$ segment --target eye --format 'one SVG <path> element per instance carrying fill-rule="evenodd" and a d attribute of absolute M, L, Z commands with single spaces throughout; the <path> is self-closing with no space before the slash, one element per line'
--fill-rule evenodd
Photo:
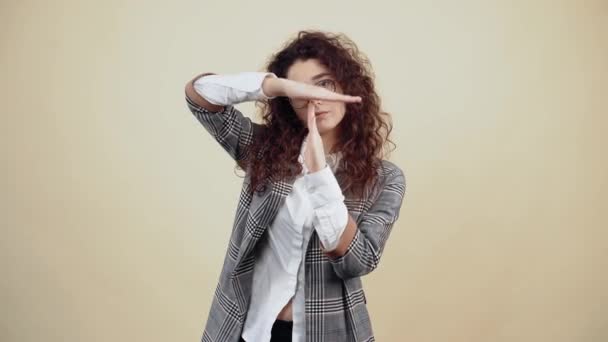
<path fill-rule="evenodd" d="M 331 91 L 335 91 L 335 84 L 333 80 L 329 79 L 324 79 L 326 80 L 322 80 L 316 84 L 327 89 Z"/>

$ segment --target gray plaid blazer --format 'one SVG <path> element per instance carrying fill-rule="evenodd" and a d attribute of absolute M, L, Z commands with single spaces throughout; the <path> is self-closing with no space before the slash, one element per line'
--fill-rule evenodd
<path fill-rule="evenodd" d="M 378 265 L 386 242 L 399 213 L 406 189 L 405 178 L 401 168 L 384 159 L 379 170 L 380 184 L 376 189 L 367 192 L 363 199 L 345 195 L 345 205 L 359 227 L 345 255 L 333 260 L 322 253 L 319 239 L 314 230 L 307 248 L 305 259 L 305 302 L 306 342 L 375 341 L 361 278 L 375 269 Z M 264 237 L 265 228 L 269 226 L 292 188 L 294 179 L 284 181 L 272 180 L 264 190 L 253 195 L 248 194 L 249 177 L 245 175 L 244 180 L 222 269 L 202 336 L 201 342 L 236 342 L 240 339 L 250 300 L 257 241 Z M 201 124 L 235 161 L 244 158 L 248 146 L 259 131 L 265 127 L 252 121 L 233 106 L 225 106 L 223 111 L 215 113 L 197 105 L 186 95 L 187 106 Z"/>

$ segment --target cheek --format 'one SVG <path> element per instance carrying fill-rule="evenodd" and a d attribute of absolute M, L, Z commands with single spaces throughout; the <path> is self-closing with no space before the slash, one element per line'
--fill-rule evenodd
<path fill-rule="evenodd" d="M 333 109 L 335 116 L 336 124 L 338 123 L 344 118 L 346 109 L 345 104 L 341 103 L 338 103 Z"/>

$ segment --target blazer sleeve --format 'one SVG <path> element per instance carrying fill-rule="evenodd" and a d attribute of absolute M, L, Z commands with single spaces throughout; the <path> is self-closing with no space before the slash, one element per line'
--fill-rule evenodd
<path fill-rule="evenodd" d="M 249 118 L 245 116 L 237 109 L 232 105 L 226 105 L 220 112 L 212 112 L 198 105 L 186 95 L 185 96 L 188 108 L 200 123 L 230 156 L 234 160 L 238 162 L 242 160 L 246 157 L 248 148 L 254 140 L 254 136 L 260 133 L 265 126 L 254 122 Z"/>
<path fill-rule="evenodd" d="M 406 180 L 401 168 L 395 167 L 387 177 L 383 187 L 374 203 L 359 221 L 355 235 L 344 255 L 329 259 L 337 275 L 344 279 L 366 275 L 376 269 L 379 263 L 387 240 L 394 224 L 398 218 L 405 194 L 406 188 Z"/>

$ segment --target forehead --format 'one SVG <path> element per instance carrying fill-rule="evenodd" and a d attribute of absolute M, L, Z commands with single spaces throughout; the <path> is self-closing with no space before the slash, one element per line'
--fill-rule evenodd
<path fill-rule="evenodd" d="M 319 80 L 321 75 L 331 75 L 330 71 L 326 67 L 319 63 L 318 59 L 309 59 L 305 61 L 299 59 L 293 63 L 288 70 L 286 75 L 288 79 L 300 82 L 311 83 Z"/>

